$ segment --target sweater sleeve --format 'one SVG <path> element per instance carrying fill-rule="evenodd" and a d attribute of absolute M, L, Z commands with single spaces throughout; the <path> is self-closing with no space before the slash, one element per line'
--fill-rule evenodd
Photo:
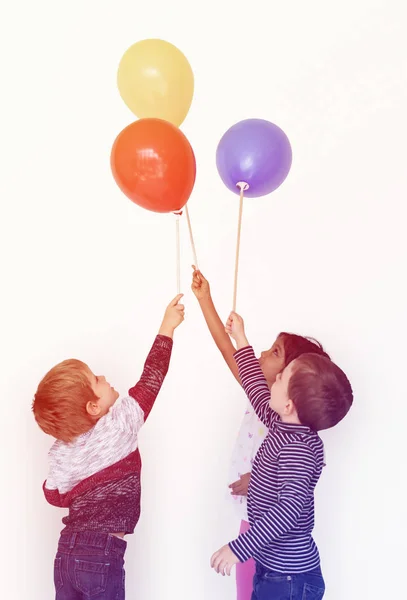
<path fill-rule="evenodd" d="M 50 504 L 56 507 L 62 507 L 64 506 L 63 501 L 59 492 L 57 489 L 48 489 L 46 486 L 47 482 L 46 480 L 43 484 L 43 491 L 45 498 L 49 504 Z"/>
<path fill-rule="evenodd" d="M 301 514 L 312 484 L 312 479 L 317 467 L 315 455 L 307 445 L 300 442 L 285 445 L 281 450 L 278 457 L 278 501 L 255 522 L 246 533 L 242 534 L 228 545 L 242 563 L 246 561 L 257 552 L 295 527 Z"/>
<path fill-rule="evenodd" d="M 167 336 L 157 335 L 152 347 L 147 357 L 141 377 L 138 383 L 129 390 L 129 395 L 138 403 L 144 414 L 144 421 L 146 420 L 151 410 L 161 388 L 169 367 L 173 344 L 173 340 Z"/>
<path fill-rule="evenodd" d="M 279 418 L 278 414 L 270 408 L 270 390 L 267 383 L 258 361 L 255 356 L 253 348 L 250 345 L 237 351 L 234 356 L 238 367 L 242 386 L 259 419 L 269 428 L 271 423 Z"/>

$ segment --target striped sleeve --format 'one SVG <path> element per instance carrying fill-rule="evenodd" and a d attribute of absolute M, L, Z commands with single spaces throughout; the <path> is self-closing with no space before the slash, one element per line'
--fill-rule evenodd
<path fill-rule="evenodd" d="M 157 335 L 153 345 L 146 360 L 141 378 L 137 384 L 129 390 L 129 395 L 137 401 L 144 414 L 144 421 L 146 420 L 151 410 L 161 388 L 169 367 L 173 344 L 173 340 L 167 336 Z"/>
<path fill-rule="evenodd" d="M 243 388 L 259 419 L 268 427 L 274 421 L 280 417 L 271 409 L 269 404 L 270 398 L 270 389 L 262 371 L 258 361 L 255 356 L 253 348 L 250 345 L 237 351 L 234 356 L 237 364 L 242 385 Z"/>
<path fill-rule="evenodd" d="M 253 524 L 248 531 L 230 543 L 229 546 L 242 563 L 271 542 L 280 538 L 295 527 L 302 512 L 312 484 L 312 480 L 317 468 L 316 456 L 305 443 L 297 442 L 284 446 L 281 450 L 278 457 L 278 501 Z"/>

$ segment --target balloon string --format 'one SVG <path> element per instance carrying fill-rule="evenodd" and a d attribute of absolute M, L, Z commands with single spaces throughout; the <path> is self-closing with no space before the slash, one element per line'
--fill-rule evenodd
<path fill-rule="evenodd" d="M 176 259 L 177 281 L 177 295 L 180 294 L 181 283 L 180 282 L 180 236 L 179 221 L 180 215 L 176 213 Z"/>
<path fill-rule="evenodd" d="M 238 224 L 237 243 L 236 250 L 235 269 L 234 282 L 233 305 L 233 312 L 237 311 L 236 310 L 237 290 L 238 271 L 239 261 L 240 241 L 241 233 L 242 217 L 243 205 L 244 189 L 244 185 L 240 185 L 240 192 L 239 215 Z"/>
<path fill-rule="evenodd" d="M 195 245 L 192 230 L 188 207 L 186 204 L 185 208 L 188 226 L 192 250 L 194 262 L 193 264 L 198 268 L 198 264 Z"/>

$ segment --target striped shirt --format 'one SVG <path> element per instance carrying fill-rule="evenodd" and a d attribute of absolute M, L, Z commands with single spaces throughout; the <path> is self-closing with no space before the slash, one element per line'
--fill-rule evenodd
<path fill-rule="evenodd" d="M 173 343 L 172 339 L 158 334 L 145 363 L 143 372 L 139 382 L 129 390 L 129 396 L 119 398 L 104 416 L 99 419 L 95 426 L 69 443 L 56 440 L 49 453 L 50 470 L 43 488 L 46 499 L 52 505 L 69 509 L 69 515 L 63 518 L 66 531 L 95 531 L 107 533 L 125 532 L 132 534 L 139 518 L 141 489 L 140 485 L 141 461 L 138 445 L 138 433 L 150 413 L 168 370 Z"/>
<path fill-rule="evenodd" d="M 319 566 L 319 555 L 317 547 L 312 537 L 314 522 L 314 490 L 324 465 L 324 455 L 323 444 L 318 434 L 305 425 L 283 423 L 278 415 L 269 407 L 270 393 L 268 385 L 254 353 L 253 348 L 249 346 L 238 351 L 235 355 L 243 387 L 258 416 L 269 429 L 269 433 L 258 451 L 254 462 L 248 494 L 248 512 L 250 529 L 229 544 L 232 550 L 242 563 L 252 557 L 266 569 L 282 573 L 299 573 L 311 570 Z"/>

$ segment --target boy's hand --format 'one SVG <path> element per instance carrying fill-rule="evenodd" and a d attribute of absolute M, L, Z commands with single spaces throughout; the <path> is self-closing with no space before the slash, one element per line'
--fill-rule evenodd
<path fill-rule="evenodd" d="M 184 312 L 185 308 L 183 304 L 179 304 L 179 300 L 182 298 L 183 294 L 179 294 L 171 301 L 166 310 L 159 332 L 160 335 L 164 335 L 168 337 L 172 338 L 174 330 L 181 324 L 184 319 Z"/>
<path fill-rule="evenodd" d="M 251 474 L 249 471 L 248 473 L 241 475 L 239 479 L 233 483 L 228 486 L 231 490 L 231 495 L 238 496 L 247 496 L 250 480 Z"/>
<path fill-rule="evenodd" d="M 239 349 L 249 345 L 245 333 L 244 326 L 244 322 L 241 316 L 232 311 L 226 323 L 225 330 L 236 342 L 238 350 Z"/>
<path fill-rule="evenodd" d="M 234 554 L 229 545 L 225 545 L 218 551 L 214 553 L 211 559 L 211 567 L 218 573 L 222 574 L 223 577 L 226 574 L 230 576 L 232 567 L 240 561 L 235 554 Z"/>
<path fill-rule="evenodd" d="M 198 269 L 193 264 L 192 267 L 194 269 L 191 287 L 192 291 L 199 301 L 209 297 L 210 295 L 210 288 L 209 283 Z"/>

